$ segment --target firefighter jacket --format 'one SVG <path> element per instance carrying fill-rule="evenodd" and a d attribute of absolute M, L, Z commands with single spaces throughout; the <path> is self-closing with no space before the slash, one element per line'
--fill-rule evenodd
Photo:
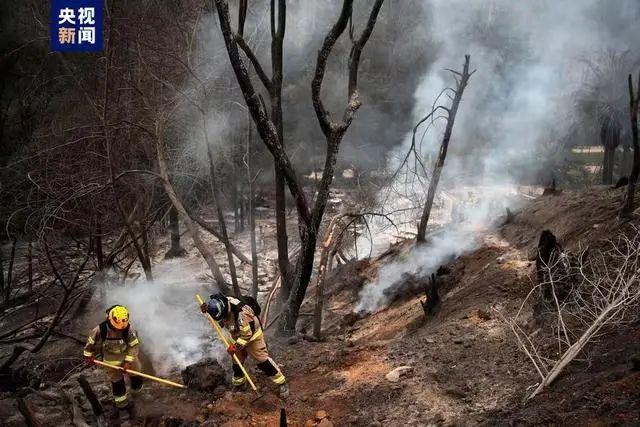
<path fill-rule="evenodd" d="M 139 342 L 137 333 L 133 328 L 129 327 L 124 330 L 116 330 L 108 327 L 106 322 L 93 329 L 87 340 L 83 354 L 87 357 L 101 357 L 104 362 L 117 366 L 121 366 L 125 362 L 131 363 L 137 360 L 139 351 Z"/>
<path fill-rule="evenodd" d="M 243 347 L 249 343 L 260 339 L 263 335 L 260 320 L 248 304 L 244 304 L 239 300 L 233 297 L 227 297 L 228 301 L 228 308 L 226 317 L 223 321 L 224 326 L 231 332 L 232 340 L 237 346 Z"/>

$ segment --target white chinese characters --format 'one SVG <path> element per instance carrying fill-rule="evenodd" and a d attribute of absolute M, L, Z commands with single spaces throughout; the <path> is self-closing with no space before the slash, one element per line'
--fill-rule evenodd
<path fill-rule="evenodd" d="M 79 23 L 82 25 L 95 25 L 95 8 L 91 7 L 84 7 L 78 9 L 79 15 L 78 14 L 79 19 Z"/>
<path fill-rule="evenodd" d="M 96 45 L 96 11 L 95 7 L 82 7 L 76 8 L 64 7 L 59 10 L 58 17 L 58 25 L 59 25 L 57 37 L 60 45 Z"/>
<path fill-rule="evenodd" d="M 70 8 L 64 8 L 60 10 L 58 18 L 58 24 L 61 25 L 67 23 L 74 25 L 75 23 L 75 10 Z"/>

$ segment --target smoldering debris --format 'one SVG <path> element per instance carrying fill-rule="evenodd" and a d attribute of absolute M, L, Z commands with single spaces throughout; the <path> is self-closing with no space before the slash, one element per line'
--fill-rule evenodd
<path fill-rule="evenodd" d="M 226 371 L 216 359 L 210 358 L 206 358 L 188 366 L 181 373 L 183 381 L 189 388 L 200 391 L 211 392 L 215 391 L 217 388 L 226 384 Z"/>
<path fill-rule="evenodd" d="M 152 283 L 142 280 L 121 286 L 107 288 L 105 297 L 104 308 L 121 303 L 129 308 L 132 326 L 138 331 L 141 341 L 142 351 L 150 357 L 156 372 L 167 373 L 175 369 L 181 369 L 206 357 L 213 357 L 221 361 L 227 356 L 224 347 L 214 337 L 215 332 L 201 314 L 196 303 L 195 294 L 208 291 L 207 287 L 195 280 L 197 272 L 187 270 L 180 265 L 180 260 L 170 260 L 156 266 L 154 271 L 156 278 Z"/>

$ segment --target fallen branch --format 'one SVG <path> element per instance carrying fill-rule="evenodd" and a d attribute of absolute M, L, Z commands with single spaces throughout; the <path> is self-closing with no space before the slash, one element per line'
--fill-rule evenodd
<path fill-rule="evenodd" d="M 22 398 L 18 398 L 17 400 L 18 409 L 23 416 L 28 427 L 42 427 L 42 425 L 36 416 L 34 412 L 30 403 Z"/>

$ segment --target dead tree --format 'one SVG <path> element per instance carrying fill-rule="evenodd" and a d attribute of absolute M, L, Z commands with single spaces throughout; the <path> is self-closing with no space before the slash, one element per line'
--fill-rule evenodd
<path fill-rule="evenodd" d="M 601 126 L 600 131 L 600 141 L 604 148 L 602 180 L 602 185 L 612 185 L 616 151 L 620 143 L 621 125 L 618 116 L 612 115 L 613 116 L 606 117 Z"/>
<path fill-rule="evenodd" d="M 640 74 L 639 72 L 637 94 L 634 95 L 634 91 L 632 75 L 630 74 L 628 79 L 630 106 L 630 117 L 632 138 L 633 150 L 633 164 L 631 173 L 628 184 L 626 198 L 620 213 L 620 217 L 630 216 L 634 209 L 635 188 L 640 172 L 640 148 L 638 128 L 638 119 L 640 99 Z"/>
<path fill-rule="evenodd" d="M 244 28 L 248 2 L 245 0 L 241 0 L 238 9 L 238 28 L 237 33 L 233 35 L 234 40 L 250 61 L 258 77 L 268 94 L 270 107 L 269 118 L 273 126 L 279 144 L 283 151 L 285 144 L 282 105 L 283 59 L 283 45 L 286 28 L 286 0 L 278 0 L 271 0 L 270 5 L 271 58 L 271 77 L 269 77 L 249 45 L 244 39 Z M 276 237 L 278 257 L 278 265 L 285 288 L 290 290 L 294 273 L 291 268 L 286 217 L 286 197 L 285 172 L 279 162 L 274 156 Z"/>
<path fill-rule="evenodd" d="M 25 352 L 36 353 L 40 351 L 58 326 L 69 311 L 71 306 L 77 297 L 80 289 L 83 284 L 81 280 L 84 270 L 90 256 L 90 252 L 87 253 L 82 262 L 75 271 L 71 280 L 65 279 L 63 274 L 57 266 L 50 252 L 46 237 L 43 241 L 47 260 L 48 260 L 54 279 L 54 283 L 57 283 L 62 293 L 62 296 L 54 315 L 48 326 L 35 345 L 30 345 L 22 343 L 15 346 L 12 351 L 11 355 L 0 365 L 0 372 L 7 372 L 18 358 Z"/>
<path fill-rule="evenodd" d="M 311 278 L 319 228 L 324 214 L 334 174 L 334 169 L 341 142 L 361 104 L 357 89 L 357 78 L 361 54 L 374 29 L 383 0 L 376 0 L 364 29 L 358 38 L 353 39 L 349 60 L 347 105 L 339 122 L 331 121 L 329 112 L 325 108 L 320 95 L 329 56 L 339 38 L 344 32 L 351 21 L 353 9 L 353 0 L 344 0 L 339 17 L 326 36 L 318 53 L 315 71 L 311 86 L 313 106 L 327 145 L 324 169 L 314 203 L 310 204 L 290 159 L 284 148 L 278 126 L 281 122 L 273 121 L 273 108 L 270 116 L 256 91 L 239 50 L 245 51 L 262 82 L 271 82 L 253 55 L 243 48 L 243 41 L 231 28 L 228 3 L 224 0 L 214 0 L 220 22 L 220 26 L 230 61 L 249 111 L 255 123 L 261 139 L 273 157 L 295 203 L 298 219 L 301 250 L 293 271 L 289 272 L 292 281 L 282 280 L 281 300 L 286 301 L 285 310 L 281 318 L 281 333 L 294 333 L 301 305 Z M 284 35 L 286 4 L 284 0 L 278 0 L 278 21 L 282 26 L 276 29 L 275 23 L 275 0 L 271 1 L 272 15 L 272 36 Z M 289 255 L 279 252 L 279 262 L 282 274 L 287 274 L 290 268 L 281 266 L 290 263 L 281 258 Z M 278 239 L 285 239 L 279 227 Z M 272 79 L 281 81 L 281 75 L 274 75 Z M 284 249 L 285 245 L 280 241 L 277 246 Z M 273 34 L 277 29 L 281 34 Z M 281 50 L 274 53 L 281 55 Z"/>
<path fill-rule="evenodd" d="M 169 226 L 170 232 L 171 244 L 170 248 L 165 255 L 165 258 L 183 257 L 187 252 L 181 247 L 180 242 L 179 216 L 177 211 L 173 205 L 169 210 Z"/>
<path fill-rule="evenodd" d="M 358 223 L 364 222 L 369 230 L 366 216 L 379 216 L 384 218 L 395 226 L 389 217 L 383 214 L 371 212 L 363 212 L 357 213 L 349 212 L 334 216 L 329 223 L 325 231 L 321 244 L 321 253 L 315 278 L 316 291 L 315 298 L 313 335 L 316 340 L 321 340 L 322 315 L 324 302 L 324 293 L 327 275 L 332 271 L 334 258 L 340 257 L 343 240 L 352 224 L 355 230 Z"/>
<path fill-rule="evenodd" d="M 250 236 L 251 255 L 252 277 L 252 286 L 251 295 L 255 298 L 257 298 L 259 288 L 258 277 L 258 261 L 256 237 L 255 202 L 255 183 L 259 174 L 253 171 L 252 128 L 251 117 L 247 116 L 247 132 L 246 151 L 243 159 L 246 169 L 248 192 L 248 209 Z"/>
<path fill-rule="evenodd" d="M 431 275 L 424 283 L 425 300 L 420 302 L 424 312 L 425 316 L 427 319 L 431 318 L 434 314 L 440 303 L 440 299 L 438 291 L 438 282 L 435 274 L 431 274 Z"/>
<path fill-rule="evenodd" d="M 536 264 L 536 269 L 538 284 L 548 283 L 551 278 L 547 277 L 554 272 L 547 267 L 551 266 L 557 266 L 559 257 L 562 253 L 562 248 L 558 242 L 555 235 L 549 230 L 543 230 L 540 236 L 537 249 Z M 549 301 L 551 300 L 551 291 L 548 287 L 542 288 L 542 295 L 544 300 Z"/>
<path fill-rule="evenodd" d="M 465 54 L 465 60 L 462 73 L 450 70 L 453 74 L 456 81 L 456 89 L 450 88 L 447 90 L 453 92 L 452 102 L 449 108 L 442 106 L 436 108 L 445 110 L 446 116 L 446 125 L 439 153 L 432 174 L 423 210 L 418 227 L 416 239 L 417 243 L 424 243 L 426 238 L 426 231 L 437 188 L 444 164 L 457 112 L 465 89 L 471 76 L 475 71 L 469 71 L 470 56 Z M 415 147 L 415 136 L 418 126 L 429 118 L 433 116 L 433 110 L 430 114 L 419 122 L 414 129 L 413 136 L 413 144 Z"/>
<path fill-rule="evenodd" d="M 218 184 L 211 146 L 208 140 L 208 136 L 204 138 L 207 146 L 207 150 L 209 163 L 210 177 L 210 183 L 214 200 L 223 244 L 225 245 L 226 252 L 229 265 L 229 269 L 234 295 L 239 297 L 241 294 L 237 279 L 237 275 L 234 257 L 230 246 L 230 242 L 223 210 L 222 207 L 222 196 Z M 205 125 L 205 136 L 208 132 Z"/>
<path fill-rule="evenodd" d="M 168 167 L 166 157 L 166 151 L 165 142 L 163 136 L 168 113 L 160 114 L 155 123 L 156 127 L 155 131 L 151 133 L 156 140 L 156 155 L 159 172 L 164 189 L 172 204 L 178 212 L 184 223 L 198 250 L 202 255 L 210 269 L 212 273 L 217 286 L 223 293 L 228 293 L 229 289 L 212 252 L 203 242 L 198 228 L 194 221 L 191 218 L 170 180 Z"/>
<path fill-rule="evenodd" d="M 112 26 L 114 21 L 112 12 L 109 22 L 108 37 L 105 38 L 104 55 L 105 70 L 104 75 L 104 89 L 101 108 L 100 120 L 110 178 L 110 182 L 115 204 L 127 230 L 144 271 L 147 280 L 153 280 L 150 257 L 144 244 L 139 241 L 134 226 L 129 216 L 126 212 L 123 202 L 120 197 L 117 184 L 116 174 L 112 146 L 114 138 L 112 135 L 112 127 L 110 120 L 109 112 L 111 107 L 111 87 L 110 80 L 114 71 L 112 64 L 113 47 L 113 38 L 116 32 L 112 31 Z M 110 10 L 113 12 L 113 4 Z M 92 100 L 89 101 L 93 104 Z"/>
<path fill-rule="evenodd" d="M 556 380 L 568 365 L 596 338 L 614 330 L 622 324 L 634 321 L 640 301 L 640 233 L 636 229 L 632 236 L 620 235 L 617 241 L 612 242 L 595 256 L 591 257 L 579 256 L 576 265 L 571 266 L 567 274 L 575 277 L 575 286 L 570 287 L 564 298 L 557 294 L 557 278 L 551 272 L 545 276 L 550 281 L 541 283 L 532 289 L 524 300 L 515 316 L 507 321 L 520 347 L 529 358 L 541 379 L 536 388 L 526 399 L 531 399 Z M 550 329 L 546 335 L 537 328 L 533 331 L 529 331 L 531 323 L 520 316 L 538 287 L 547 286 L 551 289 L 553 309 L 550 314 L 555 321 L 548 323 Z M 558 343 L 549 355 L 547 349 L 547 338 L 552 335 Z M 555 263 L 547 266 L 550 271 L 558 267 L 562 260 L 558 258 Z"/>
<path fill-rule="evenodd" d="M 17 237 L 13 236 L 11 240 L 11 248 L 9 260 L 6 275 L 6 279 L 3 269 L 3 260 L 0 252 L 0 290 L 2 293 L 3 304 L 8 304 L 11 296 L 11 292 L 13 287 L 14 269 L 14 264 L 16 252 L 17 241 Z"/>

